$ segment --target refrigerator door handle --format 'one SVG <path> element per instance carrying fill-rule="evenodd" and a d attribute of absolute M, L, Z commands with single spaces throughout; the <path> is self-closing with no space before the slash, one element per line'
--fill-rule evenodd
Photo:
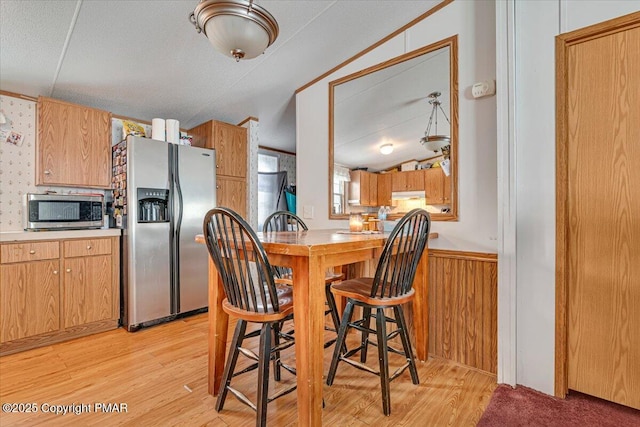
<path fill-rule="evenodd" d="M 178 210 L 177 219 L 175 223 L 175 245 L 174 249 L 175 261 L 176 304 L 177 308 L 177 312 L 180 312 L 180 292 L 179 288 L 180 278 L 180 237 L 183 217 L 184 205 L 183 196 L 180 181 L 179 160 L 178 162 L 179 151 L 177 146 L 174 146 L 175 151 L 174 164 L 174 182 L 175 188 L 178 198 Z"/>
<path fill-rule="evenodd" d="M 169 238 L 170 242 L 171 253 L 170 266 L 170 290 L 171 314 L 175 314 L 179 313 L 179 267 L 179 257 L 177 253 L 179 245 L 176 236 L 176 230 L 177 226 L 176 221 L 177 212 L 175 203 L 177 190 L 176 181 L 176 175 L 177 155 L 174 144 L 168 144 L 169 172 L 170 202 L 169 201 L 170 217 L 170 234 Z"/>

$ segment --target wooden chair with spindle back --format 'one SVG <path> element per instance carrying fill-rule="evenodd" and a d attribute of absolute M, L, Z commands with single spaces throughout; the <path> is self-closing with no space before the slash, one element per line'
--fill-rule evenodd
<path fill-rule="evenodd" d="M 413 384 L 420 384 L 402 306 L 414 298 L 413 282 L 417 268 L 427 243 L 431 221 L 428 212 L 422 209 L 414 209 L 405 215 L 394 228 L 386 242 L 376 269 L 375 276 L 352 279 L 331 285 L 331 291 L 337 296 L 345 297 L 347 302 L 339 329 L 338 336 L 327 380 L 328 386 L 333 384 L 339 362 L 345 362 L 359 369 L 378 375 L 381 383 L 383 409 L 384 415 L 390 415 L 391 411 L 389 388 L 389 383 L 409 368 Z M 389 377 L 388 351 L 405 356 L 406 363 Z M 353 328 L 361 332 L 360 347 L 345 351 L 345 341 L 349 328 Z M 379 367 L 378 371 L 365 365 L 368 345 L 376 345 L 378 350 Z M 388 340 L 400 335 L 403 351 L 389 347 Z M 362 319 L 351 321 L 355 306 L 362 307 Z M 394 318 L 385 316 L 384 308 L 393 308 Z M 387 333 L 387 322 L 392 322 L 397 326 L 393 331 Z M 376 320 L 376 329 L 370 329 L 370 319 L 373 315 Z M 372 343 L 369 339 L 369 333 L 377 335 L 377 343 Z M 359 362 L 349 358 L 359 352 L 361 357 Z M 375 315 L 370 312 L 375 309 Z"/>
<path fill-rule="evenodd" d="M 249 225 L 235 212 L 227 208 L 213 208 L 205 215 L 203 229 L 209 254 L 216 267 L 226 295 L 222 305 L 224 311 L 238 319 L 223 374 L 215 408 L 219 413 L 223 408 L 228 391 L 257 412 L 256 426 L 266 426 L 267 404 L 275 399 L 296 390 L 295 384 L 276 393 L 272 397 L 268 397 L 269 379 L 269 361 L 274 360 L 274 377 L 279 380 L 281 367 L 295 375 L 295 370 L 280 361 L 280 352 L 294 344 L 293 336 L 281 332 L 279 327 L 282 320 L 293 314 L 293 301 L 291 286 L 276 284 L 274 280 L 274 270 L 269 261 L 262 245 Z M 231 386 L 231 381 L 235 376 L 249 372 L 258 368 L 257 404 L 253 403 L 240 391 Z M 245 338 L 255 337 L 260 336 L 259 355 L 242 346 Z M 239 372 L 235 373 L 236 364 L 240 353 L 256 362 Z M 261 329 L 249 333 L 245 333 L 249 322 L 261 324 Z"/>
<path fill-rule="evenodd" d="M 287 231 L 305 231 L 309 229 L 302 219 L 293 213 L 288 211 L 276 211 L 267 217 L 262 228 L 264 232 Z M 344 279 L 344 274 L 340 273 L 328 272 L 325 277 L 325 289 L 326 301 L 328 308 L 325 312 L 325 315 L 330 314 L 334 328 L 324 328 L 337 333 L 340 324 L 340 320 L 334 296 L 330 291 L 331 284 Z M 275 266 L 280 284 L 281 283 L 291 283 L 292 277 L 292 272 L 289 267 Z M 327 348 L 335 342 L 336 338 L 326 341 L 323 347 Z"/>

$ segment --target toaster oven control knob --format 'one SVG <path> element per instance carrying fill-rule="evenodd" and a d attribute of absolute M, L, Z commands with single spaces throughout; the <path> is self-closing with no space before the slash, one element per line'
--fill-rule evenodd
<path fill-rule="evenodd" d="M 71 271 L 70 267 L 69 269 L 68 267 L 66 270 L 67 273 L 70 273 Z"/>
<path fill-rule="evenodd" d="M 37 252 L 34 250 L 30 250 L 29 253 L 33 255 L 34 254 Z"/>

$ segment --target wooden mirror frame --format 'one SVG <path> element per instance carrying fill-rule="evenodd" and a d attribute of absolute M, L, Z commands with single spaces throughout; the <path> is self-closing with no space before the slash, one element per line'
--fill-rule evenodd
<path fill-rule="evenodd" d="M 333 201 L 334 155 L 334 88 L 338 85 L 417 57 L 426 54 L 433 52 L 439 49 L 449 47 L 450 85 L 450 100 L 451 148 L 450 152 L 451 172 L 451 201 L 450 213 L 431 213 L 431 219 L 437 221 L 458 221 L 457 183 L 458 171 L 457 163 L 458 139 L 458 58 L 457 35 L 450 37 L 407 53 L 343 77 L 333 81 L 329 82 L 329 168 L 328 207 L 329 219 L 345 219 L 349 218 L 349 213 L 339 214 L 333 213 Z M 416 135 L 416 143 L 417 145 L 420 135 Z"/>

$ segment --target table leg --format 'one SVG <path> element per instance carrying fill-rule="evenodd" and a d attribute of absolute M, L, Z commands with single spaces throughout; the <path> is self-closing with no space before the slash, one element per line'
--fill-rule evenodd
<path fill-rule="evenodd" d="M 208 302 L 209 306 L 208 314 L 209 318 L 208 361 L 208 393 L 215 396 L 218 392 L 222 377 L 225 363 L 228 322 L 228 314 L 222 310 L 222 302 L 225 297 L 223 285 L 213 261 L 209 258 L 208 276 L 209 292 L 208 291 L 209 298 Z"/>
<path fill-rule="evenodd" d="M 325 265 L 324 257 L 295 257 L 293 265 L 294 316 L 297 380 L 297 390 L 298 426 L 315 426 L 320 427 L 322 423 L 322 399 L 323 375 L 324 303 L 325 299 L 324 290 Z"/>
<path fill-rule="evenodd" d="M 415 296 L 413 300 L 413 323 L 415 335 L 415 343 L 417 359 L 425 362 L 428 358 L 428 344 L 429 340 L 428 335 L 429 331 L 428 318 L 428 309 L 429 305 L 428 292 L 428 251 L 426 248 L 418 265 L 414 281 L 413 287 L 415 291 Z"/>

